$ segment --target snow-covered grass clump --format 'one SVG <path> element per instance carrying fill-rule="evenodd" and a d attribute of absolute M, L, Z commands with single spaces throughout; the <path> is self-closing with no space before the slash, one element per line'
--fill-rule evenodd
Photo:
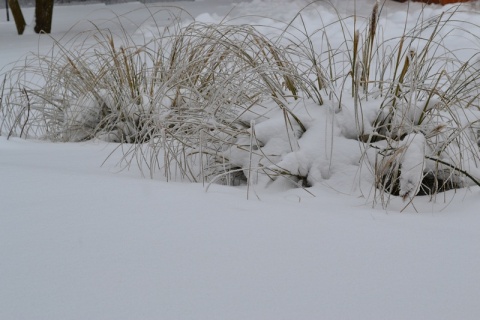
<path fill-rule="evenodd" d="M 173 17 L 171 26 L 150 28 L 140 41 L 124 33 L 119 35 L 95 26 L 91 33 L 77 35 L 68 45 L 57 43 L 48 55 L 32 55 L 8 72 L 2 88 L 1 134 L 64 141 L 81 141 L 94 138 L 125 144 L 125 160 L 129 163 L 136 162 L 150 174 L 160 170 L 168 179 L 186 179 L 194 181 L 271 185 L 277 183 L 306 187 L 325 181 L 337 174 L 357 172 L 354 184 L 360 187 L 362 180 L 375 188 L 374 196 L 386 205 L 391 194 L 407 199 L 419 195 L 434 195 L 445 190 L 479 184 L 479 67 L 476 57 L 459 58 L 458 50 L 445 46 L 446 39 L 462 30 L 456 25 L 456 8 L 418 22 L 416 26 L 393 38 L 383 38 L 381 9 L 377 2 L 369 18 L 352 17 L 333 21 L 317 17 L 326 24 L 314 31 L 303 20 L 310 10 L 300 11 L 293 20 L 283 25 L 276 21 L 267 26 L 237 25 L 226 20 L 218 25 L 195 22 L 183 25 Z M 472 29 L 465 33 L 475 41 L 479 40 Z M 357 188 L 359 192 L 371 191 Z"/>

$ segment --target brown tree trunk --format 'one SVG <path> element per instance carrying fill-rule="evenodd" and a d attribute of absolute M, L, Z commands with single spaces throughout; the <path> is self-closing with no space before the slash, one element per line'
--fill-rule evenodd
<path fill-rule="evenodd" d="M 35 24 L 34 31 L 37 33 L 47 33 L 47 34 L 51 32 L 51 25 L 52 21 L 53 11 L 54 0 L 36 0 L 35 5 Z"/>
<path fill-rule="evenodd" d="M 12 13 L 16 25 L 17 31 L 19 35 L 22 35 L 25 29 L 26 23 L 18 1 L 19 0 L 8 0 L 8 4 Z"/>

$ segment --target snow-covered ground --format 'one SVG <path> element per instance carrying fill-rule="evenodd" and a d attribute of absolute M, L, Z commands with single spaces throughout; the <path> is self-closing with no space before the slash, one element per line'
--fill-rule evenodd
<path fill-rule="evenodd" d="M 117 145 L 98 141 L 77 143 L 53 143 L 0 136 L 0 319 L 343 319 L 480 319 L 480 190 L 477 186 L 438 195 L 435 204 L 424 197 L 415 198 L 412 206 L 395 197 L 387 210 L 372 207 L 371 200 L 340 188 L 356 178 L 340 175 L 307 189 L 275 190 L 252 187 L 247 200 L 247 188 L 196 184 L 142 178 L 138 169 L 122 170 L 117 165 L 122 153 L 114 151 Z M 205 0 L 172 4 L 184 8 L 201 21 L 218 23 L 227 13 L 241 23 L 261 23 L 262 19 L 251 15 L 270 16 L 286 22 L 309 1 L 256 1 L 236 4 L 229 0 Z M 64 35 L 82 31 L 88 24 L 76 22 L 83 20 L 105 21 L 143 7 L 138 2 L 116 5 L 57 6 L 54 12 L 53 37 L 59 39 Z M 1 19 L 0 27 L 0 69 L 29 51 L 48 50 L 53 42 L 47 37 L 34 35 L 31 31 L 21 37 L 16 35 L 14 25 Z M 385 32 L 395 35 L 402 32 L 405 21 L 415 23 L 421 4 L 410 4 L 411 15 L 405 15 L 407 5 L 389 1 L 384 8 Z M 339 1 L 334 1 L 340 15 L 368 15 L 373 1 L 359 0 Z M 474 4 L 461 7 L 460 20 L 480 25 L 480 16 Z M 123 25 L 132 35 L 137 32 L 147 14 L 139 9 L 130 25 Z M 331 6 L 320 1 L 314 8 L 328 20 L 335 15 Z M 422 11 L 424 15 L 434 15 L 452 7 L 430 6 Z M 33 9 L 25 9 L 26 20 L 32 19 Z M 464 48 L 463 37 L 452 44 Z M 318 28 L 306 15 L 306 20 L 313 29 Z"/>

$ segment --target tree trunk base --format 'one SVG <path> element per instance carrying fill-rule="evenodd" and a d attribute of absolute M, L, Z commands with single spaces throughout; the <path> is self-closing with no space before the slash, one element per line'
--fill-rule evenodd
<path fill-rule="evenodd" d="M 26 23 L 20 6 L 18 0 L 8 0 L 8 4 L 12 13 L 14 19 L 18 34 L 22 35 L 25 29 Z"/>

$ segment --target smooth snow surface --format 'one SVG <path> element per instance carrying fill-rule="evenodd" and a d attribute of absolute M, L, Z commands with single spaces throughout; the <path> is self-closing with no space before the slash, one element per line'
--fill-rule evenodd
<path fill-rule="evenodd" d="M 322 182 L 309 189 L 284 189 L 279 184 L 266 189 L 253 187 L 244 187 L 208 186 L 143 178 L 138 169 L 122 170 L 116 165 L 122 157 L 117 145 L 96 141 L 77 143 L 51 143 L 0 136 L 0 320 L 33 319 L 57 320 L 82 319 L 427 319 L 480 319 L 480 189 L 476 187 L 439 194 L 434 203 L 429 197 L 418 197 L 411 203 L 392 197 L 388 212 L 376 207 L 357 192 L 345 193 L 344 185 L 352 185 L 357 172 L 347 165 L 354 147 L 340 142 L 331 146 L 343 161 L 342 168 L 333 163 L 318 164 L 317 174 Z M 286 22 L 309 1 L 256 1 L 235 4 L 231 1 L 206 0 L 193 2 L 161 4 L 185 7 L 198 21 L 218 22 L 228 14 L 240 23 L 262 23 L 262 19 L 251 15 L 271 16 Z M 53 38 L 60 39 L 67 32 L 81 32 L 88 24 L 75 22 L 85 19 L 95 21 L 112 19 L 116 15 L 142 8 L 140 2 L 116 5 L 57 6 L 54 10 Z M 9 64 L 30 51 L 48 51 L 53 40 L 29 32 L 21 37 L 16 35 L 13 23 L 5 23 L 2 16 L 0 24 L 0 70 L 6 72 Z M 404 13 L 408 5 L 387 1 L 384 8 L 385 33 L 401 34 L 405 22 L 415 24 L 415 16 Z M 475 4 L 461 6 L 458 20 L 480 24 L 480 16 Z M 339 19 L 332 6 L 319 1 L 314 9 L 322 12 L 323 24 Z M 131 24 L 123 27 L 132 34 L 149 29 L 141 24 L 145 15 L 139 10 Z M 340 15 L 350 15 L 355 11 L 354 0 L 333 1 Z M 407 152 L 415 154 L 424 147 L 423 136 L 410 136 Z M 356 10 L 361 15 L 368 15 L 373 1 L 356 0 Z M 405 192 L 417 188 L 418 172 L 405 177 Z M 423 10 L 423 15 L 436 15 L 449 8 L 431 5 Z M 480 44 L 468 44 L 468 35 L 462 35 L 454 45 L 478 49 Z M 320 157 L 316 154 L 297 154 L 300 163 Z M 307 14 L 307 29 L 319 28 Z M 257 135 L 273 136 L 267 125 Z M 421 5 L 411 3 L 409 11 L 420 12 Z M 33 9 L 25 9 L 26 21 L 32 18 Z M 334 177 L 329 177 L 328 165 L 338 171 Z M 300 141 L 314 141 L 314 131 Z M 406 163 L 414 169 L 417 163 Z"/>

